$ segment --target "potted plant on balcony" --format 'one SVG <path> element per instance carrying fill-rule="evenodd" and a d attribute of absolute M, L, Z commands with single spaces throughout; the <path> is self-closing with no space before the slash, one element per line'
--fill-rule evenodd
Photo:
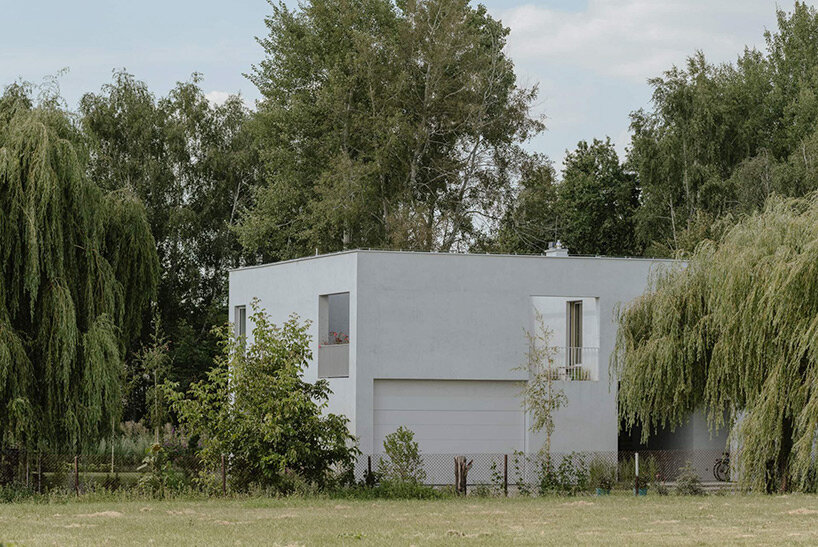
<path fill-rule="evenodd" d="M 327 334 L 329 334 L 328 339 L 320 344 L 319 343 L 319 347 L 323 346 L 332 345 L 349 344 L 349 335 L 339 332 L 332 331 Z"/>

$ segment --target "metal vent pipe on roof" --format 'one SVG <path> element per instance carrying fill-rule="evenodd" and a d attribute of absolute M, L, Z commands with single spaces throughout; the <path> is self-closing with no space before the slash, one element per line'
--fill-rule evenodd
<path fill-rule="evenodd" d="M 556 242 L 549 242 L 548 248 L 544 254 L 550 257 L 554 256 L 558 256 L 562 257 L 565 256 L 569 256 L 569 250 L 563 247 L 561 241 L 557 240 Z"/>

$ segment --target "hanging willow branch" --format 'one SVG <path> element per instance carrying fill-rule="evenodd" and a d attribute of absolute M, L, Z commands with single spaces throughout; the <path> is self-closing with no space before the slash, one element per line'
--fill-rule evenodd
<path fill-rule="evenodd" d="M 816 434 L 818 430 L 818 193 L 795 201 L 771 197 L 764 211 L 743 219 L 730 229 L 719 243 L 708 242 L 698 247 L 687 265 L 656 277 L 652 290 L 621 311 L 619 335 L 612 365 L 620 380 L 619 409 L 626 426 L 642 425 L 644 439 L 659 428 L 680 426 L 695 408 L 705 407 L 711 429 L 731 428 L 731 439 L 739 448 L 739 477 L 745 487 L 756 489 L 813 489 L 816 470 Z"/>
<path fill-rule="evenodd" d="M 155 291 L 158 263 L 142 205 L 128 195 L 105 194 L 85 177 L 82 141 L 66 114 L 50 103 L 35 108 L 18 89 L 10 89 L 0 100 L 0 435 L 0 446 L 47 446 L 53 449 L 75 448 L 95 441 L 121 412 L 121 380 L 124 352 L 139 326 L 145 306 Z"/>

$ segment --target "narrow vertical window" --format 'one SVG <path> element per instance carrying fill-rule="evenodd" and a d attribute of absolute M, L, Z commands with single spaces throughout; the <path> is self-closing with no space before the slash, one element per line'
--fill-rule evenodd
<path fill-rule="evenodd" d="M 318 378 L 342 378 L 349 377 L 350 311 L 350 294 L 346 292 L 323 295 L 319 295 L 319 315 Z"/>
<path fill-rule="evenodd" d="M 236 338 L 243 348 L 246 335 L 246 306 L 236 306 L 234 312 L 234 329 Z"/>
<path fill-rule="evenodd" d="M 567 305 L 567 347 L 568 365 L 571 366 L 582 364 L 582 349 L 583 345 L 582 320 L 582 301 L 569 301 Z"/>

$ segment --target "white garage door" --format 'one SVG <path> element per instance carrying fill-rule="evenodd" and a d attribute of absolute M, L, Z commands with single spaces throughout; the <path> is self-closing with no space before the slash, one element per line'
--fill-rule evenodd
<path fill-rule="evenodd" d="M 525 424 L 519 397 L 521 386 L 519 382 L 504 381 L 416 380 L 374 380 L 374 446 L 377 453 L 383 452 L 383 438 L 401 426 L 411 428 L 422 452 L 429 454 L 452 454 L 507 453 L 524 449 Z"/>

